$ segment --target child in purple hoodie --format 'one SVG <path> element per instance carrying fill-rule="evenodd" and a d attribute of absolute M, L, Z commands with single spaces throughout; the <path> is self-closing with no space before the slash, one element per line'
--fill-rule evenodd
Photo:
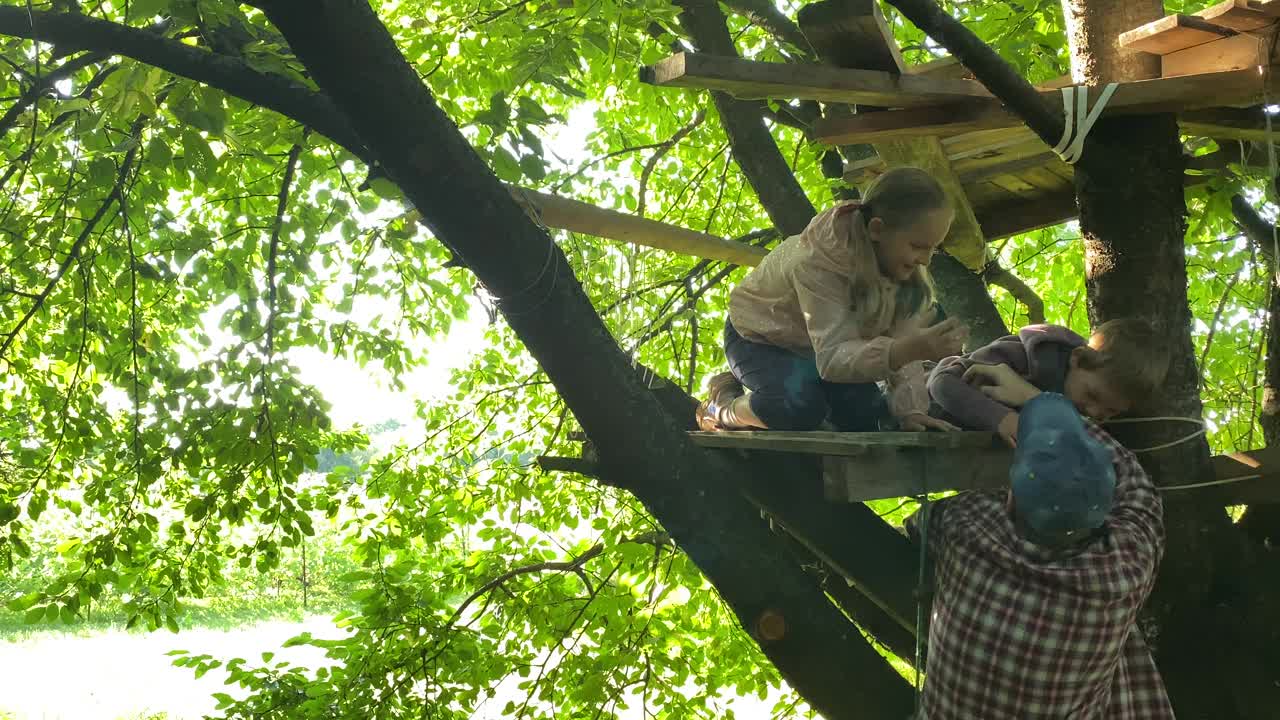
<path fill-rule="evenodd" d="M 932 404 L 930 414 L 965 429 L 998 432 L 1011 446 L 1016 444 L 1019 412 L 998 401 L 997 385 L 987 385 L 998 372 L 1013 372 L 1045 392 L 1064 394 L 1083 415 L 1100 422 L 1142 406 L 1164 380 L 1169 364 L 1169 355 L 1149 324 L 1135 319 L 1118 319 L 1100 325 L 1088 340 L 1066 328 L 1049 324 L 1024 327 L 1017 335 L 1006 336 L 968 354 L 944 359 L 933 369 L 927 385 Z"/>

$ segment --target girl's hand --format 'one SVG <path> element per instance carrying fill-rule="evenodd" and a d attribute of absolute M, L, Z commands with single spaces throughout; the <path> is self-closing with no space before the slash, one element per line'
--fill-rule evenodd
<path fill-rule="evenodd" d="M 960 429 L 952 424 L 943 420 L 932 417 L 922 413 L 913 413 L 902 418 L 902 427 L 904 431 L 913 432 L 922 432 L 931 429 L 943 431 L 957 431 Z"/>
<path fill-rule="evenodd" d="M 951 356 L 960 354 L 963 350 L 963 346 L 968 337 L 969 329 L 957 318 L 951 318 L 920 331 L 917 336 L 920 343 L 922 356 L 917 359 L 936 361 Z"/>

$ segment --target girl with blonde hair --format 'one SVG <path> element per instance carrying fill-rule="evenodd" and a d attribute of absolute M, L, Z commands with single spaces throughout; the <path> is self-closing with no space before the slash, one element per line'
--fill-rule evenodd
<path fill-rule="evenodd" d="M 884 173 L 867 191 L 862 201 L 842 204 L 817 215 L 800 235 L 783 240 L 732 292 L 723 341 L 730 371 L 711 378 L 709 398 L 698 408 L 698 423 L 705 430 L 736 429 L 814 430 L 825 425 L 844 432 L 878 430 L 891 415 L 904 430 L 955 429 L 946 422 L 928 416 L 925 363 L 960 353 L 968 329 L 954 319 L 934 324 L 934 297 L 926 266 L 949 231 L 954 212 L 939 183 L 921 169 L 901 166 Z M 879 380 L 888 383 L 888 398 L 880 391 Z"/>

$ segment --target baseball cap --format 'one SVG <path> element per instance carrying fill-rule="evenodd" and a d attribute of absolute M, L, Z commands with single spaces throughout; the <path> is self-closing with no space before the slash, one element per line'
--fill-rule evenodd
<path fill-rule="evenodd" d="M 1116 480 L 1111 451 L 1089 435 L 1083 419 L 1070 401 L 1058 393 L 1042 393 L 1022 407 L 1018 425 L 1018 441 L 1010 474 L 1015 511 L 1038 540 L 1050 544 L 1068 542 L 1101 526 L 1112 506 Z"/>

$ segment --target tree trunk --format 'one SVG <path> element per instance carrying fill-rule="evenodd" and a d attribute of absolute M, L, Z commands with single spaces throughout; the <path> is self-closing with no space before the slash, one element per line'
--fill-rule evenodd
<path fill-rule="evenodd" d="M 692 445 L 684 433 L 693 417 L 676 418 L 666 413 L 595 313 L 559 249 L 524 214 L 446 116 L 364 0 L 315 0 L 305 3 L 277 0 L 260 4 L 315 80 L 346 114 L 382 166 L 426 218 L 434 234 L 454 252 L 496 298 L 507 321 L 546 372 L 599 451 L 601 475 L 632 492 L 660 522 L 710 580 L 781 673 L 814 707 L 829 718 L 906 717 L 913 704 L 910 687 L 846 620 L 759 520 L 758 510 L 742 497 L 733 478 L 752 471 L 750 467 Z M 760 618 L 781 616 L 786 630 L 781 635 L 756 633 Z M 796 220 L 774 219 L 784 232 Z"/>
<path fill-rule="evenodd" d="M 1171 351 L 1171 366 L 1161 394 L 1150 409 L 1153 414 L 1200 419 L 1199 375 L 1192 341 L 1185 255 L 1185 205 L 1182 178 L 1184 163 L 1176 119 L 1171 114 L 1107 119 L 1095 125 L 1086 158 L 1076 165 L 1075 179 L 1084 244 L 1089 316 L 1094 325 L 1113 318 L 1138 316 L 1153 322 Z M 1146 610 L 1158 630 L 1148 635 L 1178 715 L 1184 720 L 1254 716 L 1241 675 L 1254 658 L 1241 663 L 1239 613 L 1224 612 L 1224 603 L 1240 602 L 1238 576 L 1242 568 L 1238 536 L 1221 507 L 1193 506 L 1173 492 L 1165 495 L 1166 550 L 1157 584 Z M 1123 51 L 1117 45 L 1118 34 L 1164 15 L 1160 0 L 1064 0 L 1073 78 L 1089 85 L 1157 77 L 1159 62 L 1155 56 Z M 1210 476 L 1208 444 L 1202 437 L 1140 457 L 1159 485 L 1180 485 Z M 1131 443 L 1150 447 L 1186 434 L 1185 424 L 1150 424 L 1135 432 L 1116 433 Z"/>

